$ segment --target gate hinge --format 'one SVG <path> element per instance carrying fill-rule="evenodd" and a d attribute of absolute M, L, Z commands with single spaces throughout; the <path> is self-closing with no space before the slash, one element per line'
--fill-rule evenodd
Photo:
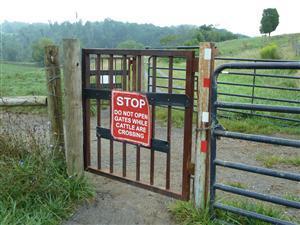
<path fill-rule="evenodd" d="M 199 57 L 195 57 L 193 60 L 192 72 L 195 73 L 199 71 Z"/>
<path fill-rule="evenodd" d="M 189 165 L 189 173 L 190 175 L 194 175 L 195 171 L 195 163 L 192 163 L 192 161 Z"/>

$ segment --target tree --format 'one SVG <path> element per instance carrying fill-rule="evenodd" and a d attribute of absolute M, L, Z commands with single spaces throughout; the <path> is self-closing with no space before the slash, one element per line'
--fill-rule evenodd
<path fill-rule="evenodd" d="M 144 49 L 144 45 L 140 43 L 133 40 L 127 40 L 125 41 L 124 41 L 118 44 L 117 48 L 130 49 Z"/>
<path fill-rule="evenodd" d="M 276 8 L 266 8 L 268 9 L 264 9 L 262 16 L 260 30 L 261 33 L 264 34 L 268 33 L 270 37 L 270 33 L 274 31 L 275 31 L 279 23 L 279 15 Z"/>
<path fill-rule="evenodd" d="M 179 38 L 179 35 L 175 35 L 171 34 L 172 35 L 167 35 L 161 38 L 160 40 L 160 44 L 163 46 L 173 46 L 171 45 L 175 46 L 176 45 Z"/>
<path fill-rule="evenodd" d="M 41 66 L 45 65 L 44 64 L 44 55 L 45 47 L 48 45 L 52 45 L 54 44 L 52 40 L 48 38 L 42 38 L 32 44 L 32 59 L 36 62 Z"/>
<path fill-rule="evenodd" d="M 20 60 L 20 54 L 19 54 L 22 50 L 19 44 L 14 35 L 8 35 L 2 34 L 2 39 L 0 44 L 1 46 L 0 50 L 0 54 L 3 58 L 2 59 L 10 61 L 17 61 L 19 58 Z"/>

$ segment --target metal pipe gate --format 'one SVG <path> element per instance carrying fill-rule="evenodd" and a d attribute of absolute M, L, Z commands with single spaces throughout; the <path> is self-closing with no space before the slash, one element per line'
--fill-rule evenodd
<path fill-rule="evenodd" d="M 216 172 L 218 167 L 225 167 L 242 171 L 280 178 L 298 182 L 300 182 L 300 174 L 296 173 L 286 172 L 233 162 L 225 161 L 217 158 L 217 138 L 221 137 L 226 138 L 237 139 L 270 144 L 300 148 L 300 140 L 281 138 L 259 135 L 241 133 L 237 132 L 225 131 L 219 123 L 217 119 L 218 109 L 229 109 L 250 110 L 272 112 L 290 113 L 295 114 L 300 114 L 300 107 L 277 106 L 269 105 L 222 102 L 218 100 L 218 84 L 217 80 L 219 75 L 226 69 L 262 69 L 266 70 L 275 69 L 300 69 L 300 62 L 259 62 L 257 63 L 230 63 L 222 65 L 215 70 L 212 79 L 211 114 L 212 123 L 210 149 L 211 147 L 210 170 L 210 209 L 213 214 L 215 213 L 215 209 L 223 210 L 240 215 L 257 219 L 274 224 L 293 224 L 293 223 L 274 218 L 264 215 L 216 202 L 216 190 L 220 190 L 226 192 L 238 195 L 256 199 L 280 205 L 291 207 L 296 209 L 300 209 L 300 202 L 293 201 L 271 195 L 258 193 L 253 191 L 245 190 L 240 188 L 234 187 L 217 182 Z"/>

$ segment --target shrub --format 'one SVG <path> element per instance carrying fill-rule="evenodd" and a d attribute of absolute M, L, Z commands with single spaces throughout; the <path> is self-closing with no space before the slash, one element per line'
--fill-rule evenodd
<path fill-rule="evenodd" d="M 270 44 L 266 46 L 260 50 L 260 55 L 262 59 L 280 59 L 280 56 L 278 51 L 278 47 L 275 43 L 271 43 L 273 44 Z"/>
<path fill-rule="evenodd" d="M 76 176 L 70 177 L 67 175 L 64 162 L 60 161 L 54 156 L 53 151 L 44 141 L 47 135 L 45 130 L 40 126 L 31 121 L 27 123 L 16 116 L 1 121 L 0 152 L 0 224 L 28 224 L 53 225 L 58 224 L 71 215 L 77 205 L 86 199 L 90 198 L 94 195 L 94 191 L 85 178 Z"/>

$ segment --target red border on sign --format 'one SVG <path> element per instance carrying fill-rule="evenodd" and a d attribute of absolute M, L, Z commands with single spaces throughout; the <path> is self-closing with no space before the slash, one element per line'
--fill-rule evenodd
<path fill-rule="evenodd" d="M 112 131 L 113 123 L 113 119 L 111 118 L 110 117 L 111 121 L 110 127 L 111 129 L 111 134 L 114 139 L 121 141 L 125 141 L 129 143 L 140 145 L 147 147 L 151 147 L 152 133 L 152 116 L 151 111 L 149 106 L 148 110 L 149 120 L 148 118 L 149 123 L 148 130 L 149 136 L 148 141 L 145 145 L 145 142 L 141 142 L 134 140 L 126 138 L 122 138 L 116 137 L 113 135 L 113 129 Z M 129 94 L 129 95 L 133 94 L 142 96 L 145 98 L 146 102 L 147 105 L 150 106 L 146 95 L 142 94 L 138 92 L 121 91 L 113 89 L 111 92 L 111 114 L 110 116 L 112 117 L 114 110 L 114 104 L 112 104 L 112 100 L 114 96 L 114 94 L 118 93 Z"/>

